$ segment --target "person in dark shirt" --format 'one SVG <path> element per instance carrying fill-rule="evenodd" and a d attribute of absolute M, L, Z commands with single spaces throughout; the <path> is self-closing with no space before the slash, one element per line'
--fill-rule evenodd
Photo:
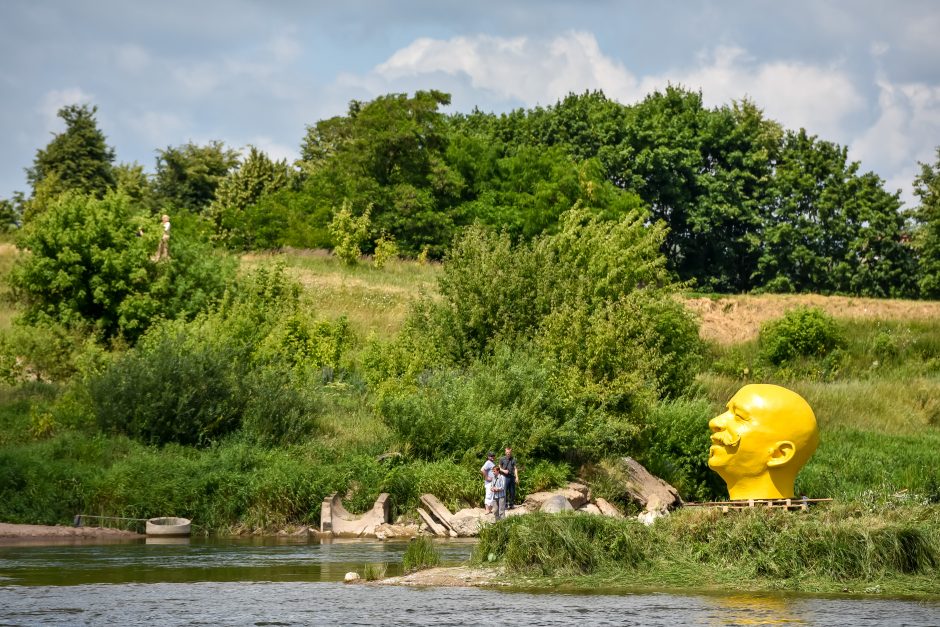
<path fill-rule="evenodd" d="M 506 479 L 506 485 L 505 492 L 507 509 L 512 509 L 515 507 L 514 500 L 515 502 L 516 487 L 518 483 L 518 470 L 516 465 L 516 461 L 512 454 L 512 448 L 508 445 L 505 449 L 505 455 L 500 458 L 499 463 L 500 472 Z"/>

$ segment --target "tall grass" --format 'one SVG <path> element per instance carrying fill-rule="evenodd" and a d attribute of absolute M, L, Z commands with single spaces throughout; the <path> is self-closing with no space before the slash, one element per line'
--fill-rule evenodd
<path fill-rule="evenodd" d="M 287 250 L 281 253 L 266 255 L 247 255 L 242 258 L 242 268 L 247 269 L 282 261 L 301 284 L 317 311 L 328 317 L 346 316 L 357 335 L 364 338 L 373 334 L 382 339 L 390 339 L 400 330 L 414 300 L 424 292 L 436 292 L 436 281 L 441 265 L 436 263 L 420 264 L 414 261 L 398 260 L 387 261 L 382 268 L 376 268 L 368 258 L 363 258 L 358 265 L 348 266 L 325 251 Z"/>
<path fill-rule="evenodd" d="M 574 514 L 514 517 L 483 529 L 474 558 L 480 562 L 492 552 L 510 571 L 542 577 L 597 575 L 612 580 L 652 583 L 672 579 L 678 571 L 686 573 L 685 586 L 707 586 L 734 581 L 742 588 L 780 587 L 801 588 L 809 581 L 872 583 L 889 578 L 919 576 L 932 581 L 933 593 L 940 593 L 940 511 L 937 506 L 866 509 L 856 505 L 838 504 L 806 513 L 758 510 L 722 514 L 717 510 L 681 510 L 649 527 L 634 520 L 618 520 Z"/>
<path fill-rule="evenodd" d="M 433 543 L 429 538 L 422 536 L 418 536 L 409 542 L 403 556 L 403 567 L 404 571 L 409 572 L 432 567 L 437 566 L 441 560 L 440 555 Z"/>

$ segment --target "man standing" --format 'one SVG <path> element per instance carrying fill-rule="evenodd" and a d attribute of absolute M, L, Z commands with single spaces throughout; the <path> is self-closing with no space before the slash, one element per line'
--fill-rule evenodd
<path fill-rule="evenodd" d="M 512 454 L 512 448 L 508 445 L 505 449 L 505 455 L 499 459 L 499 465 L 500 473 L 505 476 L 506 490 L 505 494 L 506 498 L 506 506 L 510 509 L 514 508 L 514 504 L 517 482 L 518 484 L 518 470 L 516 465 L 516 461 Z"/>
<path fill-rule="evenodd" d="M 487 460 L 481 468 L 480 472 L 484 479 L 485 499 L 484 504 L 486 513 L 490 513 L 493 507 L 492 482 L 494 478 L 493 469 L 497 466 L 494 462 L 495 453 L 491 451 L 487 456 Z"/>

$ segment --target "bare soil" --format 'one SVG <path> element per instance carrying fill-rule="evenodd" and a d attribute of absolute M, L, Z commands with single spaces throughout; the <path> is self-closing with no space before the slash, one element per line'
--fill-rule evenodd
<path fill-rule="evenodd" d="M 755 339 L 762 324 L 767 321 L 781 317 L 786 311 L 799 307 L 817 307 L 839 319 L 894 320 L 927 320 L 940 318 L 940 301 L 889 300 L 838 296 L 769 294 L 765 295 L 734 295 L 715 298 L 707 297 L 686 298 L 683 303 L 699 316 L 701 321 L 700 334 L 704 339 L 724 345 L 728 345 Z"/>
<path fill-rule="evenodd" d="M 453 567 L 439 567 L 421 570 L 403 576 L 386 578 L 372 583 L 383 585 L 423 586 L 446 587 L 475 587 L 509 585 L 504 576 L 504 571 L 502 567 L 484 568 L 465 566 L 457 566 Z"/>

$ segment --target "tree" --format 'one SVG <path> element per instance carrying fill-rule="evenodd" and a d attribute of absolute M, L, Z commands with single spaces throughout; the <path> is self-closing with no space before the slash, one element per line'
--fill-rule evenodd
<path fill-rule="evenodd" d="M 202 147 L 190 142 L 180 147 L 170 147 L 158 152 L 156 172 L 154 187 L 158 200 L 173 209 L 184 209 L 197 214 L 203 214 L 215 197 L 216 189 L 234 167 L 238 166 L 238 152 L 225 147 L 221 141 L 213 141 Z"/>
<path fill-rule="evenodd" d="M 0 199 L 0 232 L 9 232 L 18 228 L 22 222 L 24 209 L 27 202 L 22 192 L 14 192 L 12 199 Z"/>
<path fill-rule="evenodd" d="M 937 161 L 933 164 L 919 163 L 921 171 L 914 181 L 914 191 L 920 202 L 914 213 L 915 227 L 913 241 L 914 248 L 917 254 L 918 268 L 917 279 L 921 298 L 940 299 L 940 147 L 937 147 Z"/>
<path fill-rule="evenodd" d="M 910 253 L 902 243 L 904 222 L 897 194 L 886 193 L 880 178 L 870 173 L 858 175 L 858 162 L 848 162 L 846 148 L 811 136 L 802 130 L 787 132 L 771 188 L 771 198 L 763 216 L 763 241 L 754 279 L 757 285 L 771 291 L 842 293 L 870 296 L 903 296 L 912 294 Z"/>
<path fill-rule="evenodd" d="M 285 160 L 274 162 L 263 152 L 250 145 L 248 155 L 236 169 L 228 174 L 221 182 L 216 190 L 215 197 L 208 209 L 208 213 L 215 223 L 216 237 L 227 244 L 230 248 L 241 249 L 253 249 L 256 241 L 255 233 L 252 222 L 253 207 L 262 201 L 265 196 L 286 188 L 290 185 L 294 172 Z M 257 211 L 266 212 L 266 207 L 257 207 Z"/>
<path fill-rule="evenodd" d="M 58 116 L 66 122 L 66 131 L 54 135 L 53 139 L 45 148 L 38 150 L 32 167 L 27 170 L 27 178 L 33 189 L 33 196 L 43 183 L 51 184 L 47 191 L 54 195 L 66 191 L 72 191 L 101 198 L 116 182 L 112 164 L 115 157 L 114 150 L 107 145 L 105 136 L 98 127 L 95 117 L 98 108 L 85 105 L 70 105 L 58 110 Z"/>
<path fill-rule="evenodd" d="M 464 183 L 444 159 L 448 138 L 445 118 L 438 108 L 451 102 L 449 94 L 433 91 L 417 91 L 413 97 L 403 94 L 390 94 L 365 103 L 354 101 L 350 104 L 347 116 L 323 121 L 309 128 L 301 150 L 305 160 L 300 167 L 310 175 L 304 189 L 315 201 L 310 213 L 322 213 L 323 207 L 334 207 L 345 201 L 360 215 L 370 205 L 374 230 L 394 237 L 404 251 L 414 254 L 429 245 L 440 255 L 455 229 L 452 210 Z"/>
<path fill-rule="evenodd" d="M 24 318 L 27 323 L 55 322 L 72 329 L 89 330 L 102 340 L 121 335 L 133 342 L 155 319 L 193 316 L 222 294 L 233 275 L 233 266 L 199 243 L 180 236 L 186 229 L 174 228 L 173 257 L 169 263 L 153 264 L 149 257 L 156 247 L 156 233 L 151 237 L 138 237 L 138 230 L 148 226 L 147 213 L 134 206 L 125 194 L 113 192 L 101 198 L 68 192 L 58 197 L 46 210 L 25 226 L 18 244 L 25 253 L 18 258 L 10 276 L 16 299 L 25 305 Z"/>

